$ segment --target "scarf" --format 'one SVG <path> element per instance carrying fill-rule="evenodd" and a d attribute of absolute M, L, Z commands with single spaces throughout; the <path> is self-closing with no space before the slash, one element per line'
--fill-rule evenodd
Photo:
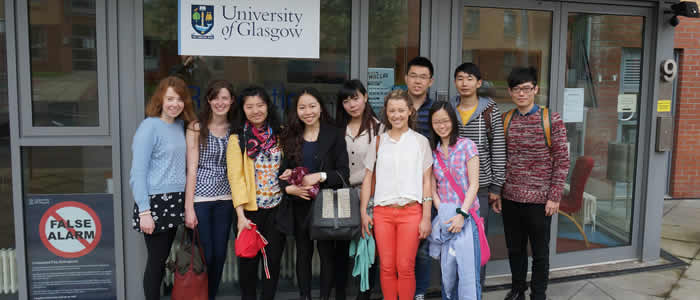
<path fill-rule="evenodd" d="M 297 167 L 292 170 L 292 173 L 288 181 L 292 185 L 302 186 L 303 178 L 305 175 L 310 174 L 309 169 L 305 167 Z M 320 185 L 315 183 L 309 191 L 310 199 L 314 199 L 320 190 Z"/>
<path fill-rule="evenodd" d="M 243 128 L 244 140 L 244 146 L 247 152 L 247 155 L 254 160 L 260 153 L 269 155 L 270 149 L 274 147 L 277 142 L 276 137 L 273 133 L 272 128 L 266 125 L 261 129 L 258 129 L 247 121 L 246 121 Z"/>

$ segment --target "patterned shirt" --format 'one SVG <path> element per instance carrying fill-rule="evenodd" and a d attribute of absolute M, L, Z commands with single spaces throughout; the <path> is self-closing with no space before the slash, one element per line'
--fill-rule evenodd
<path fill-rule="evenodd" d="M 205 145 L 199 144 L 199 155 L 197 172 L 195 190 L 195 202 L 199 202 L 217 200 L 231 200 L 231 191 L 227 177 L 226 152 L 228 141 L 228 131 L 225 137 L 218 137 L 209 132 Z"/>
<path fill-rule="evenodd" d="M 503 198 L 516 202 L 525 203 L 545 204 L 549 200 L 556 202 L 560 201 L 570 162 L 567 147 L 566 129 L 560 115 L 555 112 L 551 112 L 551 148 L 546 145 L 544 130 L 542 124 L 541 109 L 526 115 L 514 114 L 509 127 L 506 141 L 507 147 L 506 181 L 503 191 Z"/>
<path fill-rule="evenodd" d="M 461 188 L 465 196 L 469 186 L 467 162 L 472 158 L 478 155 L 478 151 L 475 143 L 471 140 L 467 138 L 458 138 L 457 142 L 452 146 L 448 146 L 448 158 L 441 157 L 452 175 L 455 181 Z M 442 204 L 446 202 L 452 203 L 463 204 L 464 199 L 460 199 L 457 192 L 453 190 L 447 178 L 447 174 L 443 171 L 437 159 L 438 155 L 442 155 L 442 149 L 439 142 L 438 147 L 433 153 L 433 172 L 437 182 L 437 192 Z M 478 211 L 479 205 L 478 199 L 472 203 Z"/>
<path fill-rule="evenodd" d="M 278 143 L 275 146 L 271 148 L 268 154 L 261 152 L 257 156 L 255 160 L 255 173 L 256 195 L 257 207 L 267 209 L 272 208 L 278 205 L 282 199 L 282 195 L 279 184 L 278 171 L 280 167 L 282 156 L 282 152 Z"/>

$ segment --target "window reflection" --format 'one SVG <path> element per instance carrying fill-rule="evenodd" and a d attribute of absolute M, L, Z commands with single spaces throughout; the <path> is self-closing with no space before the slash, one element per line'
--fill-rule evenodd
<path fill-rule="evenodd" d="M 506 111 L 515 107 L 512 103 L 507 90 L 507 76 L 515 66 L 534 66 L 538 69 L 540 91 L 535 100 L 538 105 L 548 105 L 550 61 L 552 13 L 544 11 L 518 10 L 490 8 L 464 7 L 463 27 L 467 29 L 463 35 L 462 58 L 463 62 L 472 62 L 478 64 L 481 70 L 483 79 L 483 85 L 479 92 L 483 95 L 493 98 L 498 104 L 501 111 Z M 503 23 L 495 23 L 490 21 L 503 19 Z M 474 27 L 479 29 L 478 33 L 473 32 Z"/>
<path fill-rule="evenodd" d="M 566 192 L 561 204 L 571 217 L 559 216 L 557 252 L 564 252 L 629 245 L 631 241 L 635 163 L 637 148 L 638 122 L 638 107 L 642 70 L 641 66 L 644 17 L 577 14 L 568 14 L 567 56 L 564 105 L 564 120 L 567 130 L 572 166 Z M 586 170 L 579 166 L 590 160 L 590 175 L 584 176 Z M 579 97 L 565 96 L 578 93 Z"/>
<path fill-rule="evenodd" d="M 95 0 L 67 1 L 52 0 L 54 1 L 30 1 L 27 8 L 29 13 L 29 39 L 31 63 L 32 113 L 32 126 L 47 126 L 51 127 L 68 126 L 99 126 L 97 74 L 96 9 Z"/>

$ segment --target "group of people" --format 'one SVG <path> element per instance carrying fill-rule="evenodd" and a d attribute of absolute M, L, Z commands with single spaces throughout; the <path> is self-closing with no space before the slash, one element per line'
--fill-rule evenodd
<path fill-rule="evenodd" d="M 551 217 L 557 211 L 569 165 L 565 128 L 560 116 L 534 103 L 538 89 L 536 69 L 516 67 L 508 77 L 508 89 L 516 108 L 504 117 L 493 100 L 478 95 L 482 77 L 477 66 L 469 62 L 456 67 L 453 79 L 459 95 L 451 101 L 435 101 L 428 96 L 435 68 L 427 58 L 417 56 L 408 63 L 405 78 L 407 90 L 393 90 L 385 98 L 383 112 L 377 117 L 368 103 L 367 91 L 359 80 L 347 80 L 338 91 L 335 121 L 330 117 L 320 93 L 315 88 L 303 88 L 288 107 L 284 124 L 265 89 L 253 85 L 236 94 L 228 81 L 210 82 L 199 115 L 195 115 L 186 83 L 174 75 L 161 81 L 146 107 L 147 118 L 139 125 L 133 140 L 133 158 L 130 182 L 135 197 L 133 229 L 143 232 L 148 255 L 143 282 L 146 299 L 159 299 L 165 264 L 178 226 L 182 224 L 199 232 L 207 266 L 210 300 L 215 298 L 221 278 L 232 223 L 237 235 L 254 224 L 268 242 L 265 248 L 270 278 L 262 278 L 262 289 L 257 291 L 260 256 L 239 259 L 239 280 L 242 299 L 274 299 L 287 235 L 294 236 L 296 249 L 296 276 L 301 299 L 311 299 L 311 263 L 315 245 L 320 258 L 320 297 L 327 300 L 335 288 L 335 299 L 346 299 L 349 241 L 312 240 L 309 232 L 314 189 L 352 187 L 359 193 L 363 237 L 373 236 L 379 254 L 370 274 L 379 272 L 381 291 L 385 299 L 423 299 L 429 284 L 433 254 L 441 255 L 443 299 L 480 299 L 485 271 L 480 265 L 478 231 L 468 211 L 475 208 L 488 225 L 488 211 L 502 213 L 512 276 L 512 289 L 505 299 L 525 299 L 528 241 L 533 252 L 533 274 L 530 286 L 532 299 L 545 299 L 549 265 L 549 241 Z M 299 180 L 291 180 L 297 167 L 305 167 L 308 172 Z M 370 276 L 370 290 L 358 293 L 358 299 L 368 299 L 375 281 Z"/>

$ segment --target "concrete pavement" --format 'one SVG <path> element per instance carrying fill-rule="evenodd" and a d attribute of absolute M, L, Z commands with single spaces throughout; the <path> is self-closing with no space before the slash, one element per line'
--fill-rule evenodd
<path fill-rule="evenodd" d="M 700 200 L 667 200 L 664 204 L 664 210 L 661 246 L 664 250 L 686 262 L 690 266 L 678 268 L 629 274 L 617 276 L 581 280 L 550 284 L 548 291 L 548 299 L 569 299 L 573 300 L 584 299 L 618 300 L 657 299 L 689 300 L 696 299 L 700 300 Z M 501 300 L 508 290 L 500 290 L 484 293 L 483 300 Z M 645 264 L 638 262 L 629 262 L 633 264 Z"/>

